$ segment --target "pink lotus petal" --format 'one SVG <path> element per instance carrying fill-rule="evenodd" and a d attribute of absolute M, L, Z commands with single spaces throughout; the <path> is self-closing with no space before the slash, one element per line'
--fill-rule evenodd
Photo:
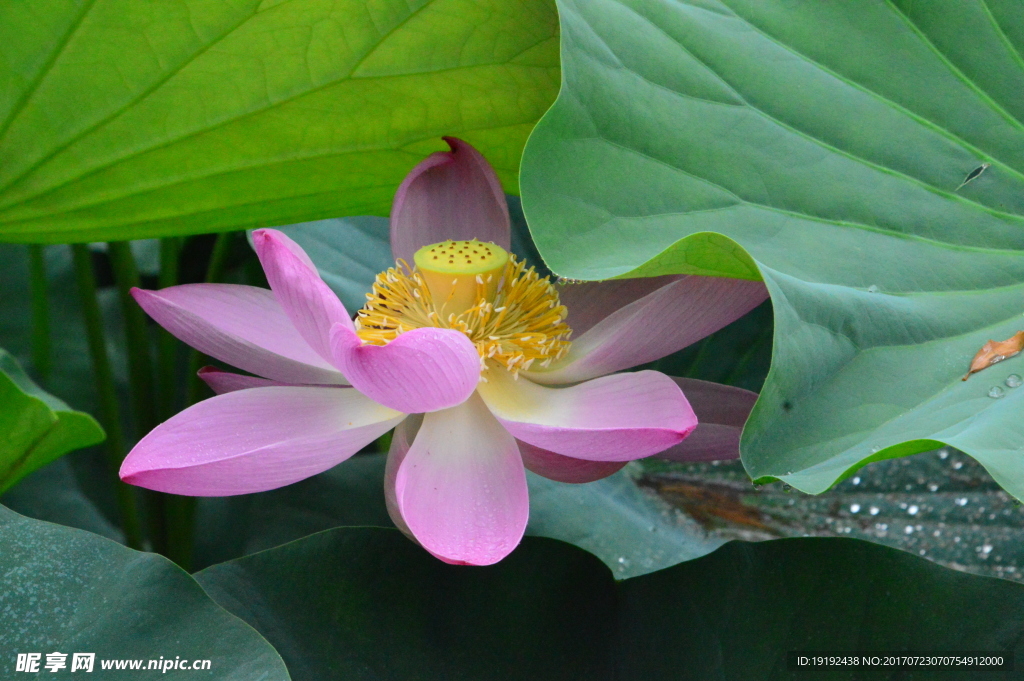
<path fill-rule="evenodd" d="M 658 454 L 658 458 L 680 461 L 700 461 L 739 459 L 739 446 L 742 430 L 757 398 L 757 394 L 743 389 L 695 379 L 672 377 L 685 393 L 699 420 L 696 430 L 684 441 Z"/>
<path fill-rule="evenodd" d="M 682 462 L 701 462 L 721 460 L 733 460 L 739 458 L 739 448 L 742 429 L 718 424 L 702 424 L 682 442 L 655 455 L 657 458 Z"/>
<path fill-rule="evenodd" d="M 395 486 L 398 471 L 408 452 L 423 422 L 423 414 L 411 414 L 395 428 L 386 461 L 384 488 L 386 505 L 389 515 L 396 527 L 412 540 L 416 541 L 401 515 L 398 504 Z"/>
<path fill-rule="evenodd" d="M 255 287 L 225 284 L 188 284 L 152 291 L 132 288 L 132 296 L 152 318 L 176 337 L 205 354 L 247 371 L 288 383 L 331 384 L 346 384 L 340 372 L 316 353 L 300 336 L 271 291 Z"/>
<path fill-rule="evenodd" d="M 319 355 L 330 362 L 332 358 L 330 346 L 330 328 L 337 323 L 351 330 L 355 327 L 342 303 L 321 278 L 299 246 L 279 231 L 270 229 L 261 229 L 253 232 L 254 246 L 275 296 L 299 333 Z"/>
<path fill-rule="evenodd" d="M 199 369 L 197 375 L 217 394 L 222 394 L 239 390 L 261 387 L 292 385 L 267 379 L 224 371 L 212 366 L 206 366 Z"/>
<path fill-rule="evenodd" d="M 401 518 L 419 543 L 431 553 L 446 562 L 457 564 L 486 565 L 496 563 L 510 553 L 521 541 L 528 519 L 528 494 L 524 467 L 515 441 L 490 414 L 478 396 L 473 396 L 461 405 L 447 410 L 426 414 L 412 445 L 399 465 L 395 480 L 395 497 Z"/>
<path fill-rule="evenodd" d="M 655 360 L 677 351 L 716 331 L 747 313 L 766 299 L 768 294 L 763 282 L 700 276 L 688 276 L 674 280 L 655 291 L 615 311 L 581 335 L 575 336 L 568 355 L 549 369 L 540 369 L 528 372 L 530 379 L 547 385 L 581 381 Z"/>
<path fill-rule="evenodd" d="M 667 276 L 610 280 L 556 285 L 561 303 L 566 306 L 569 314 L 566 320 L 577 339 L 596 324 L 617 310 L 652 293 L 665 285 L 682 278 L 684 274 Z"/>
<path fill-rule="evenodd" d="M 352 389 L 315 387 L 264 387 L 221 394 L 188 408 L 154 429 L 136 445 L 121 465 L 120 478 L 127 483 L 169 493 L 192 496 L 225 496 L 258 492 L 284 486 L 326 470 L 346 459 L 400 422 L 404 415 L 380 406 Z"/>
<path fill-rule="evenodd" d="M 505 196 L 496 174 L 483 156 L 468 143 L 453 137 L 444 137 L 452 151 L 433 153 L 413 169 L 398 188 L 391 213 L 391 243 L 394 256 L 411 264 L 414 252 L 423 246 L 449 240 L 471 240 L 489 241 L 509 250 L 511 237 L 510 220 Z"/>
<path fill-rule="evenodd" d="M 422 413 L 452 407 L 465 401 L 476 388 L 480 372 L 480 359 L 475 347 L 468 337 L 458 331 L 429 327 L 409 330 L 383 346 L 364 344 L 353 330 L 339 324 L 332 329 L 331 336 L 335 363 L 345 374 L 355 388 L 377 402 L 405 413 Z"/>
<path fill-rule="evenodd" d="M 602 479 L 615 473 L 626 465 L 627 461 L 590 461 L 561 455 L 535 446 L 520 440 L 518 443 L 521 456 L 527 469 L 549 479 L 565 483 L 586 483 Z"/>
<path fill-rule="evenodd" d="M 617 374 L 598 378 L 571 387 L 549 388 L 536 384 L 521 376 L 517 382 L 505 369 L 489 369 L 478 390 L 493 414 L 512 435 L 537 447 L 570 457 L 595 461 L 627 461 L 656 454 L 683 440 L 697 426 L 697 419 L 682 392 L 672 379 L 656 371 Z"/>

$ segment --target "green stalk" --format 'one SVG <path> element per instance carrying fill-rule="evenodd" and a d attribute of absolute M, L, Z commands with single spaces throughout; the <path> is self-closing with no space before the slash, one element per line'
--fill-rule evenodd
<path fill-rule="evenodd" d="M 195 505 L 194 498 L 169 494 L 164 496 L 164 513 L 167 539 L 166 544 L 167 556 L 188 572 L 191 568 Z M 177 372 L 178 340 L 167 331 L 160 329 L 158 350 L 160 398 L 160 415 L 163 420 L 173 415 L 176 410 L 175 389 Z M 170 237 L 161 240 L 160 259 L 161 260 L 158 287 L 163 288 L 176 285 L 179 279 L 179 262 L 182 243 L 179 238 Z"/>
<path fill-rule="evenodd" d="M 135 419 L 136 435 L 140 438 L 154 428 L 158 422 L 150 341 L 144 312 L 131 295 L 131 288 L 140 286 L 141 282 L 137 267 L 129 242 L 108 242 L 108 249 L 124 317 L 128 359 L 130 391 Z M 147 504 L 149 535 L 153 550 L 164 555 L 168 554 L 167 499 L 163 493 L 148 491 L 144 493 Z"/>
<path fill-rule="evenodd" d="M 132 288 L 140 286 L 140 277 L 128 242 L 109 242 L 108 249 L 124 316 L 127 347 L 131 394 L 137 434 L 139 438 L 157 425 L 153 371 L 145 313 L 134 300 L 130 292 Z"/>
<path fill-rule="evenodd" d="M 228 252 L 233 235 L 230 231 L 218 234 L 210 259 L 205 280 L 206 283 L 217 283 L 223 276 Z M 203 384 L 197 373 L 204 363 L 204 356 L 194 349 L 190 354 L 187 397 L 187 406 L 199 402 L 203 394 Z"/>
<path fill-rule="evenodd" d="M 176 410 L 175 390 L 177 361 L 179 345 L 177 339 L 166 330 L 160 329 L 158 342 L 159 414 L 161 420 L 165 420 L 174 414 Z M 159 289 L 177 285 L 179 276 L 179 260 L 182 240 L 174 237 L 160 239 L 160 270 L 158 284 Z"/>
<path fill-rule="evenodd" d="M 188 571 L 191 565 L 195 514 L 195 499 L 191 497 L 177 496 L 169 496 L 167 506 L 169 534 L 168 539 L 169 557 Z M 206 283 L 215 283 L 222 279 L 233 233 L 227 232 L 218 235 L 212 251 L 205 279 Z M 197 374 L 204 362 L 204 355 L 193 349 L 189 355 L 189 369 L 186 396 L 186 405 L 191 405 L 199 401 L 203 394 L 203 385 Z"/>
<path fill-rule="evenodd" d="M 90 253 L 85 244 L 72 244 L 71 246 L 93 368 L 99 400 L 99 415 L 107 434 L 106 447 L 109 463 L 115 476 L 114 484 L 121 514 L 122 524 L 128 546 L 137 549 L 142 549 L 141 532 L 133 490 L 115 478 L 126 453 L 124 436 L 121 426 L 114 379 L 106 349 L 102 319 L 97 294 L 97 286 Z"/>
<path fill-rule="evenodd" d="M 52 370 L 52 347 L 50 329 L 48 292 L 43 245 L 29 245 L 30 282 L 32 319 L 32 363 L 38 378 L 44 385 L 48 380 Z"/>

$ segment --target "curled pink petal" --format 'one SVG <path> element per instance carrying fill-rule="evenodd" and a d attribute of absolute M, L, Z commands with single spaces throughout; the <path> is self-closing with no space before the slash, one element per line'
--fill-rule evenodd
<path fill-rule="evenodd" d="M 255 287 L 225 284 L 188 284 L 152 291 L 132 288 L 132 296 L 150 316 L 173 335 L 203 353 L 249 372 L 287 383 L 320 384 L 346 384 L 345 379 L 338 370 L 313 350 L 298 333 L 271 291 Z"/>
<path fill-rule="evenodd" d="M 405 413 L 421 413 L 448 408 L 464 402 L 476 388 L 480 373 L 480 360 L 474 344 L 463 334 L 455 330 L 427 327 L 405 332 L 384 346 L 364 344 L 352 329 L 339 324 L 332 329 L 331 336 L 335 365 L 340 368 L 355 388 L 379 403 Z"/>
<path fill-rule="evenodd" d="M 262 387 L 293 385 L 253 376 L 248 376 L 231 372 L 224 371 L 212 366 L 206 366 L 199 369 L 197 374 L 217 395 L 240 390 Z"/>
<path fill-rule="evenodd" d="M 494 170 L 477 150 L 467 143 L 454 137 L 444 137 L 452 151 L 434 153 L 415 167 L 406 177 L 397 190 L 391 214 L 391 244 L 394 257 L 412 264 L 414 252 L 423 246 L 449 240 L 472 240 L 489 241 L 509 250 L 511 237 L 510 220 L 505 196 Z"/>
<path fill-rule="evenodd" d="M 684 441 L 658 454 L 658 458 L 680 461 L 702 461 L 739 459 L 739 445 L 743 427 L 757 399 L 757 394 L 743 389 L 695 379 L 672 377 L 685 393 L 699 420 L 696 430 Z"/>
<path fill-rule="evenodd" d="M 254 246 L 275 296 L 301 336 L 323 358 L 331 362 L 330 330 L 336 323 L 352 330 L 353 323 L 342 303 L 321 278 L 301 248 L 281 232 L 270 229 L 261 229 L 253 232 Z"/>
<path fill-rule="evenodd" d="M 565 483 L 586 483 L 602 479 L 615 473 L 626 465 L 627 461 L 594 461 L 575 458 L 545 450 L 520 440 L 518 444 L 525 467 L 532 472 L 552 480 Z"/>
<path fill-rule="evenodd" d="M 251 493 L 277 488 L 319 473 L 346 459 L 400 422 L 404 415 L 377 404 L 352 389 L 323 387 L 261 387 L 218 395 L 186 409 L 153 430 L 136 445 L 123 462 L 119 477 L 130 484 L 170 493 L 191 496 L 224 496 Z"/>
<path fill-rule="evenodd" d="M 490 414 L 477 395 L 460 405 L 443 411 L 426 414 L 414 441 L 398 467 L 394 484 L 396 504 L 406 526 L 420 544 L 438 558 L 453 564 L 488 565 L 498 562 L 514 549 L 522 538 L 528 519 L 528 494 L 524 467 L 515 441 Z"/>
<path fill-rule="evenodd" d="M 585 380 L 655 360 L 679 350 L 716 331 L 747 313 L 767 298 L 767 290 L 763 283 L 755 281 L 699 276 L 687 276 L 673 280 L 651 293 L 613 312 L 584 333 L 575 337 L 566 357 L 549 368 L 530 371 L 528 375 L 534 381 L 546 384 L 559 384 Z"/>
<path fill-rule="evenodd" d="M 595 461 L 628 461 L 656 454 L 682 441 L 697 425 L 697 419 L 682 392 L 673 380 L 659 372 L 645 371 L 604 376 L 571 387 L 547 388 L 522 377 L 515 381 L 505 369 L 488 370 L 478 390 L 492 413 L 515 437 L 537 447 L 570 457 Z"/>

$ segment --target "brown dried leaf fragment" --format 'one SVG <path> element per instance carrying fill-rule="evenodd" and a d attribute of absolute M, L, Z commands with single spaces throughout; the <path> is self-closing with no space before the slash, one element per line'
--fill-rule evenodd
<path fill-rule="evenodd" d="M 1019 353 L 1024 349 L 1024 331 L 1019 331 L 1012 337 L 1004 341 L 989 340 L 974 357 L 971 363 L 969 371 L 964 376 L 962 380 L 966 381 L 971 374 L 978 372 Z"/>

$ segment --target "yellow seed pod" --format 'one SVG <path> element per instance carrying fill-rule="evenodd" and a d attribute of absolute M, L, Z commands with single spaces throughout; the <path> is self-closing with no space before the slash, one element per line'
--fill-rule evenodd
<path fill-rule="evenodd" d="M 438 312 L 444 317 L 450 314 L 457 315 L 475 305 L 481 298 L 490 300 L 494 296 L 509 258 L 508 251 L 490 242 L 482 242 L 475 240 L 448 241 L 423 247 L 414 254 L 414 264 L 426 283 Z"/>

